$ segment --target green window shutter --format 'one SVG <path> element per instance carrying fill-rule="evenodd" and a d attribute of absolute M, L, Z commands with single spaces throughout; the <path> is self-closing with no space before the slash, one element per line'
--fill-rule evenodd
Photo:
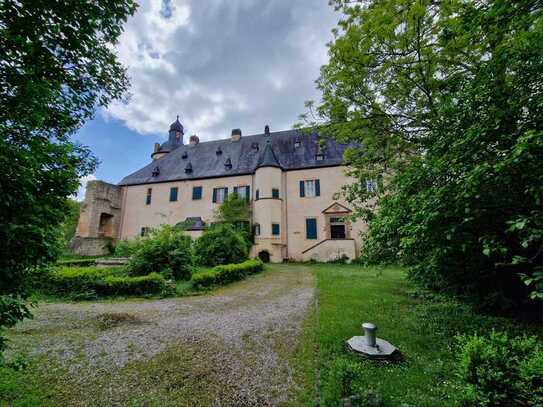
<path fill-rule="evenodd" d="M 258 200 L 259 198 L 259 191 L 257 188 L 256 193 L 255 199 Z"/>
<path fill-rule="evenodd" d="M 178 187 L 173 187 L 171 188 L 170 189 L 170 202 L 174 202 L 177 201 L 178 197 Z"/>
<path fill-rule="evenodd" d="M 315 194 L 316 196 L 320 196 L 320 181 L 321 180 L 317 179 L 315 181 Z"/>
<path fill-rule="evenodd" d="M 238 187 L 236 186 L 234 187 L 233 188 L 233 193 L 237 195 L 239 195 L 238 191 Z"/>
<path fill-rule="evenodd" d="M 305 197 L 305 184 L 303 180 L 299 182 L 299 193 L 300 197 Z"/>
<path fill-rule="evenodd" d="M 245 187 L 247 188 L 246 192 L 247 190 L 246 200 L 249 201 L 251 200 L 251 193 L 250 186 Z"/>
<path fill-rule="evenodd" d="M 280 225 L 276 223 L 273 223 L 272 226 L 272 235 L 276 236 L 279 235 L 280 235 Z"/>
<path fill-rule="evenodd" d="M 307 218 L 306 221 L 306 238 L 309 239 L 317 239 L 317 220 L 314 218 Z"/>
<path fill-rule="evenodd" d="M 202 187 L 200 186 L 196 186 L 194 187 L 193 188 L 192 195 L 192 199 L 195 200 L 200 200 L 202 197 Z"/>
<path fill-rule="evenodd" d="M 228 195 L 228 187 L 225 187 L 224 190 L 224 198 L 226 201 L 226 199 Z"/>
<path fill-rule="evenodd" d="M 212 202 L 215 203 L 217 202 L 217 188 L 213 188 L 213 193 Z"/>

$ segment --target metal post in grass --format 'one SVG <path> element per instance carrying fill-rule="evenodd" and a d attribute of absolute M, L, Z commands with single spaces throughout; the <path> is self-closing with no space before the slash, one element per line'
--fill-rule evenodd
<path fill-rule="evenodd" d="M 396 359 L 399 353 L 396 347 L 391 344 L 387 341 L 376 337 L 377 326 L 375 324 L 368 322 L 362 323 L 362 329 L 364 333 L 364 336 L 354 336 L 347 341 L 347 345 L 349 349 L 370 359 L 377 359 L 381 360 Z"/>

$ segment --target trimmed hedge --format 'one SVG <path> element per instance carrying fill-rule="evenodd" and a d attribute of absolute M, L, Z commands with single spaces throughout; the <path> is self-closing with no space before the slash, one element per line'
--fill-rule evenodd
<path fill-rule="evenodd" d="M 95 266 L 96 264 L 96 260 L 97 259 L 94 258 L 90 259 L 63 259 L 56 261 L 56 265 L 64 267 L 86 267 Z"/>
<path fill-rule="evenodd" d="M 145 276 L 131 277 L 126 275 L 126 270 L 120 267 L 110 268 L 84 268 L 68 267 L 51 270 L 44 282 L 44 288 L 48 291 L 65 294 L 84 293 L 93 292 L 99 295 L 137 295 L 158 293 L 163 291 L 167 285 L 166 281 L 159 273 L 152 273 Z"/>
<path fill-rule="evenodd" d="M 196 288 L 201 288 L 216 285 L 223 285 L 246 278 L 248 275 L 256 273 L 263 270 L 263 262 L 259 259 L 252 260 L 248 260 L 241 263 L 216 266 L 210 271 L 194 275 L 192 279 L 193 283 Z"/>

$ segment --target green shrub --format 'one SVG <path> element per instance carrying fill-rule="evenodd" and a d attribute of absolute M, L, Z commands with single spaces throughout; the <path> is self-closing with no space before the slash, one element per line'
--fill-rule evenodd
<path fill-rule="evenodd" d="M 217 266 L 212 269 L 212 270 L 200 273 L 193 277 L 193 285 L 198 288 L 207 287 L 215 285 L 222 285 L 243 279 L 249 275 L 263 270 L 263 262 L 259 259 L 255 259 L 253 260 L 248 260 L 242 263 Z"/>
<path fill-rule="evenodd" d="M 166 281 L 163 276 L 157 273 L 152 273 L 148 275 L 132 277 L 127 276 L 121 277 L 111 275 L 104 278 L 104 287 L 103 285 L 104 294 L 111 295 L 136 295 L 153 294 L 163 292 L 166 287 Z"/>
<path fill-rule="evenodd" d="M 130 257 L 141 247 L 142 241 L 145 239 L 139 238 L 129 240 L 122 240 L 118 241 L 115 247 L 114 252 L 115 257 Z"/>
<path fill-rule="evenodd" d="M 126 270 L 120 267 L 112 268 L 81 268 L 69 267 L 63 268 L 55 269 L 50 272 L 43 286 L 47 291 L 86 298 L 98 295 L 106 296 L 111 295 L 135 295 L 152 294 L 162 292 L 167 288 L 166 280 L 161 275 L 154 273 L 144 276 L 132 277 L 126 275 Z"/>
<path fill-rule="evenodd" d="M 131 275 L 147 275 L 151 273 L 162 273 L 168 278 L 174 277 L 177 280 L 189 280 L 191 277 L 191 267 L 193 262 L 192 249 L 192 241 L 190 237 L 183 234 L 183 232 L 167 225 L 161 228 L 152 232 L 148 238 L 141 239 L 136 250 L 132 256 L 128 266 Z"/>
<path fill-rule="evenodd" d="M 248 258 L 249 250 L 249 244 L 243 235 L 230 224 L 218 224 L 207 230 L 204 233 L 195 243 L 194 247 L 197 264 L 208 266 L 212 266 L 242 262 Z"/>
<path fill-rule="evenodd" d="M 505 333 L 498 333 L 493 331 L 488 338 L 476 335 L 458 338 L 462 346 L 459 365 L 459 373 L 462 383 L 462 401 L 465 406 L 543 406 L 543 348 L 536 337 L 523 337 L 511 338 Z"/>
<path fill-rule="evenodd" d="M 68 267 L 72 266 L 81 267 L 88 267 L 96 265 L 96 259 L 94 258 L 87 259 L 81 258 L 77 259 L 61 259 L 56 262 L 56 265 L 61 266 Z"/>

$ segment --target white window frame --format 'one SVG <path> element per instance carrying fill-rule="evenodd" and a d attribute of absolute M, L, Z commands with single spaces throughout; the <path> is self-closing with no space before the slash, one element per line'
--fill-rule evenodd
<path fill-rule="evenodd" d="M 226 196 L 226 192 L 227 188 L 225 187 L 219 187 L 217 188 L 216 197 L 216 203 L 218 204 L 222 204 L 225 200 Z"/>
<path fill-rule="evenodd" d="M 305 180 L 304 183 L 304 189 L 305 197 L 316 197 L 316 184 L 315 180 Z"/>

